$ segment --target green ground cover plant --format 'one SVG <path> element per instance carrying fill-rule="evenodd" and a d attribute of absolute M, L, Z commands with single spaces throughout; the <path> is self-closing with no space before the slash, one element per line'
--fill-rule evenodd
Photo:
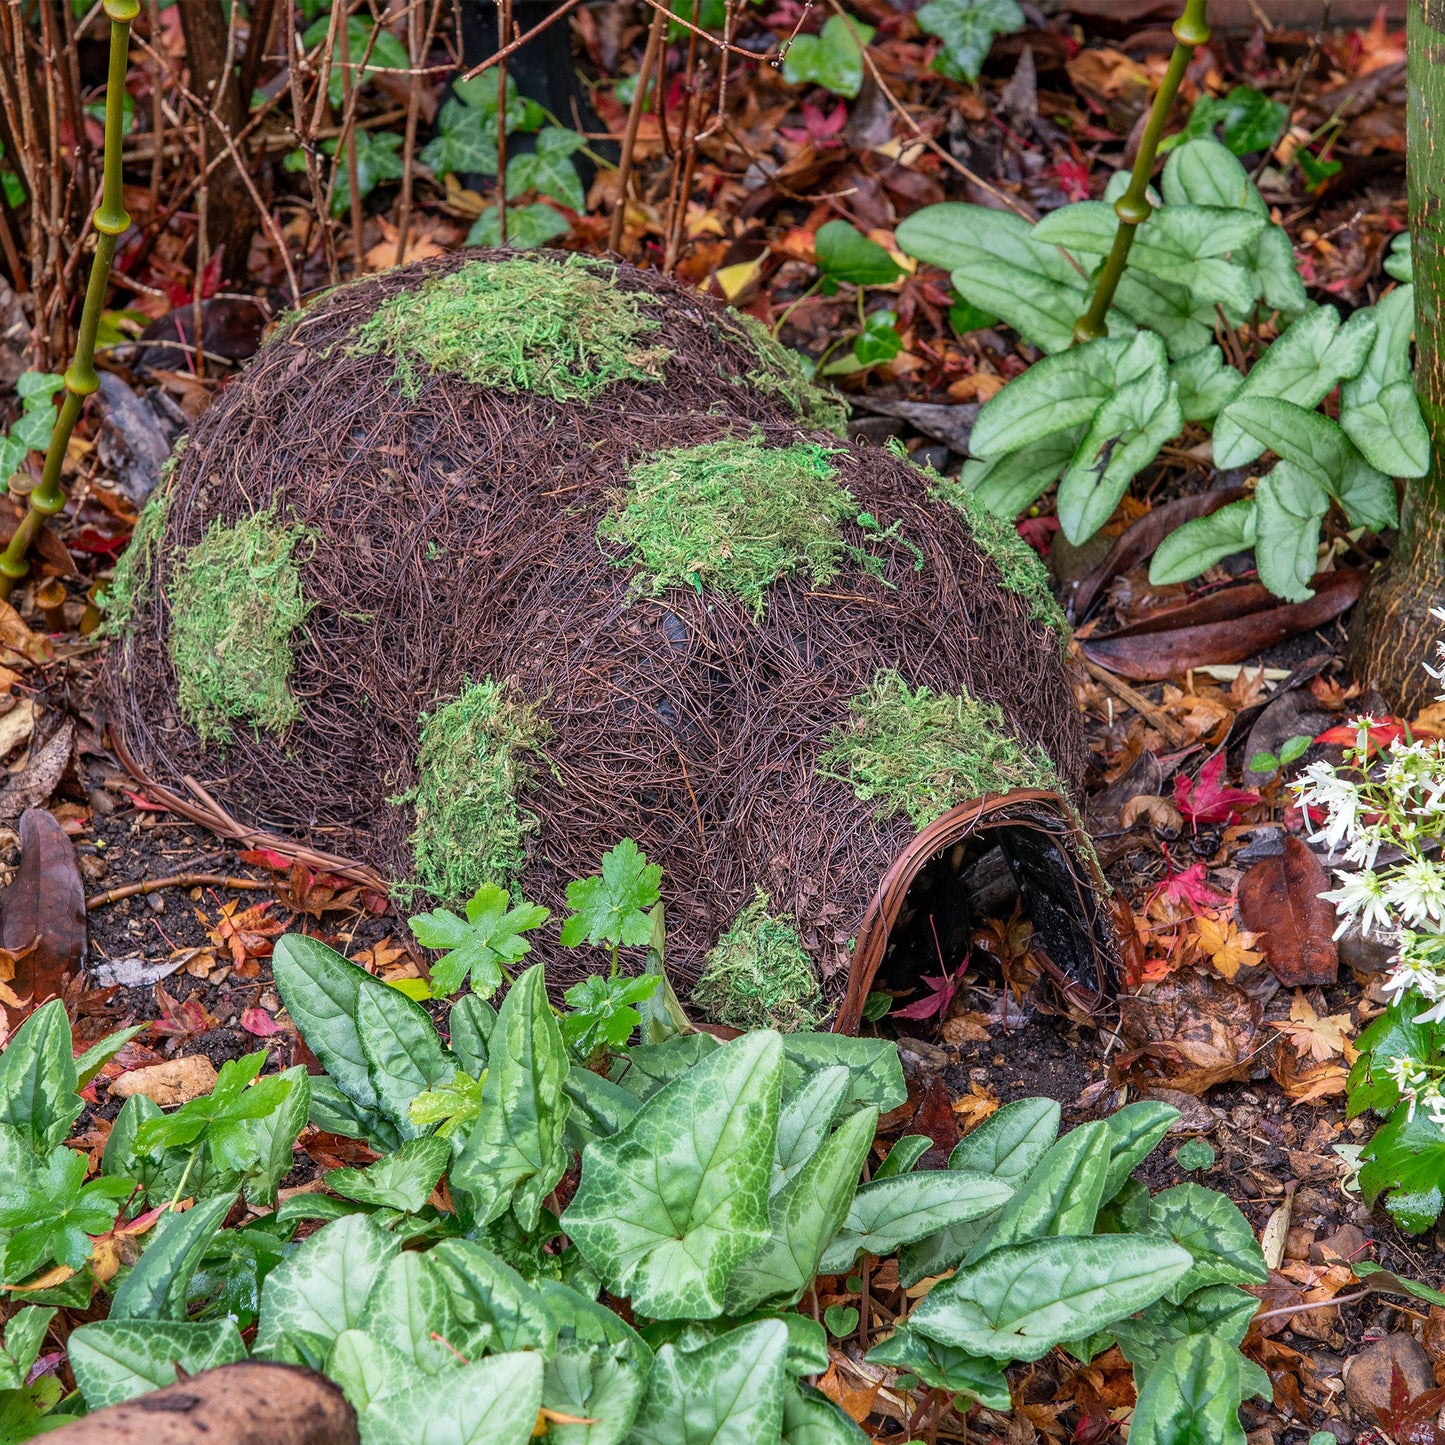
<path fill-rule="evenodd" d="M 301 714 L 289 685 L 294 665 L 295 635 L 312 609 L 304 597 L 295 552 L 308 536 L 304 526 L 284 524 L 273 506 L 228 525 L 217 519 L 200 541 L 180 556 L 168 591 L 170 655 L 177 673 L 177 694 L 184 716 L 206 742 L 230 739 L 234 722 L 279 733 Z"/>
<path fill-rule="evenodd" d="M 1025 747 L 1010 734 L 998 704 L 982 703 L 966 694 L 949 695 L 921 686 L 915 689 L 896 671 L 885 670 L 851 703 L 849 719 L 828 734 L 828 747 L 819 760 L 819 773 L 851 784 L 860 800 L 873 801 L 880 811 L 905 814 L 921 830 L 960 802 L 1021 787 L 1060 789 L 1057 776 L 1042 749 Z"/>
<path fill-rule="evenodd" d="M 787 1033 L 819 1027 L 825 1015 L 820 985 L 793 921 L 772 911 L 771 898 L 759 888 L 709 954 L 693 994 L 694 1003 L 710 1018 L 738 1028 L 772 1028 Z"/>
<path fill-rule="evenodd" d="M 1261 582 L 1290 601 L 1309 597 L 1323 519 L 1335 506 L 1350 526 L 1382 531 L 1398 521 L 1392 477 L 1423 477 L 1429 448 L 1411 374 L 1412 294 L 1408 248 L 1397 244 L 1385 266 L 1401 284 L 1344 322 L 1335 308 L 1308 299 L 1285 230 L 1276 224 L 1236 154 L 1209 133 L 1171 148 L 1159 184 L 1160 201 L 1141 224 L 1112 299 L 1106 334 L 1078 344 L 1072 320 L 1084 311 L 1120 225 L 1114 209 L 1130 178 L 1121 172 L 1102 199 L 1068 204 L 1032 225 L 1009 213 L 955 202 L 924 208 L 898 225 L 897 240 L 904 252 L 949 270 L 957 294 L 983 314 L 1002 319 L 1047 354 L 984 404 L 959 483 L 999 516 L 1013 518 L 1057 482 L 1057 512 L 1067 539 L 1080 544 L 1106 523 L 1132 480 L 1191 424 L 1208 432 L 1214 466 L 1252 469 L 1266 454 L 1250 497 L 1183 525 L 1162 543 L 1151 564 L 1151 580 L 1160 585 L 1194 578 L 1228 554 L 1254 547 Z M 1229 356 L 1215 339 L 1221 317 L 1231 330 Z M 1338 389 L 1338 418 L 1319 408 Z"/>
<path fill-rule="evenodd" d="M 592 880 L 578 880 L 567 926 L 577 946 L 648 948 L 647 999 L 600 1043 L 549 1002 L 541 965 L 516 974 L 496 1009 L 477 991 L 454 1000 L 441 1028 L 419 1004 L 312 938 L 290 933 L 275 948 L 274 979 L 289 1016 L 326 1072 L 266 1071 L 263 1051 L 225 1065 L 213 1092 L 167 1113 L 138 1095 L 117 1116 L 98 1169 L 66 1141 L 84 1105 L 77 1093 L 135 1031 L 114 1035 L 75 1059 L 63 1005 L 47 1003 L 19 1029 L 0 1058 L 0 1284 L 24 1290 L 0 1351 L 0 1409 L 14 1440 L 216 1365 L 251 1357 L 305 1364 L 329 1374 L 357 1410 L 364 1445 L 431 1439 L 468 1445 L 522 1445 L 540 1433 L 565 1445 L 862 1444 L 860 1429 L 809 1383 L 829 1367 L 828 1333 L 808 1305 L 819 1274 L 842 1280 L 865 1256 L 896 1257 L 905 1282 L 933 1281 L 869 1353 L 899 1392 L 948 1392 L 960 1410 L 1010 1407 L 1008 1368 L 1062 1347 L 1081 1361 L 1118 1342 L 1141 1386 L 1132 1429 L 1147 1440 L 1243 1441 L 1237 1406 L 1269 1381 L 1237 1348 L 1258 1301 L 1238 1287 L 1268 1276 L 1249 1224 L 1224 1196 L 1188 1183 L 1154 1195 L 1133 1175 L 1179 1115 L 1151 1101 L 1059 1135 L 1060 1105 L 1033 1098 L 1006 1105 L 961 1142 L 944 1170 L 917 1171 L 927 1139 L 903 1138 L 884 1157 L 873 1147 L 878 1118 L 908 1097 L 895 1045 L 885 1040 L 757 1028 L 726 1044 L 685 1024 L 661 977 L 661 917 L 645 857 L 619 844 Z M 306 1122 L 374 1149 L 374 1163 L 328 1171 L 322 1191 L 276 1197 Z M 63 1343 L 75 1389 L 63 1388 L 56 1354 L 30 1379 L 58 1307 L 87 1310 Z M 826 1323 L 844 1338 L 859 1328 L 858 1311 L 838 1307 Z M 226 1227 L 242 1195 L 254 1214 Z"/>
<path fill-rule="evenodd" d="M 104 593 L 103 604 L 105 616 L 103 625 L 106 635 L 120 635 L 127 629 L 139 602 L 151 585 L 156 557 L 162 544 L 172 495 L 169 482 L 180 455 L 183 441 L 164 465 L 156 486 L 139 514 L 128 545 L 117 562 Z"/>
<path fill-rule="evenodd" d="M 668 350 L 646 345 L 646 336 L 661 324 L 641 311 L 637 296 L 619 289 L 610 276 L 579 255 L 563 261 L 511 260 L 470 262 L 454 272 L 432 278 L 385 301 L 357 332 L 355 355 L 385 353 L 396 358 L 398 382 L 406 396 L 418 395 L 428 373 L 444 371 L 481 386 L 532 392 L 558 401 L 587 400 L 618 380 L 660 381 Z"/>

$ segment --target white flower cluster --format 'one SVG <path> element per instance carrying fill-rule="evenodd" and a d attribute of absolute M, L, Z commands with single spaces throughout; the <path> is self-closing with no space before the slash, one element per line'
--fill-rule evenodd
<path fill-rule="evenodd" d="M 1341 886 L 1320 896 L 1335 904 L 1340 920 L 1337 938 L 1358 918 L 1363 933 L 1399 931 L 1402 942 L 1384 987 L 1394 1001 L 1413 994 L 1428 1005 L 1415 1019 L 1421 1023 L 1445 1020 L 1445 862 L 1441 858 L 1445 829 L 1445 741 L 1403 741 L 1384 746 L 1372 760 L 1370 730 L 1382 726 L 1377 720 L 1363 716 L 1352 721 L 1357 733 L 1354 747 L 1345 750 L 1345 768 L 1322 761 L 1311 764 L 1291 785 L 1311 821 L 1324 820 L 1311 837 L 1359 871 L 1336 867 Z M 1421 1093 L 1423 1081 L 1409 1097 L 1445 1114 L 1445 1102 L 1437 1083 L 1432 1094 Z M 1445 677 L 1445 644 L 1435 644 L 1440 668 L 1427 668 L 1437 678 Z M 1434 615 L 1445 622 L 1445 609 L 1434 609 Z"/>
<path fill-rule="evenodd" d="M 1419 1061 L 1407 1056 L 1401 1055 L 1390 1059 L 1386 1065 L 1386 1071 L 1408 1105 L 1407 1118 L 1412 1122 L 1418 1109 L 1423 1108 L 1433 1123 L 1445 1130 L 1445 1083 L 1440 1076 L 1440 1070 L 1432 1070 Z"/>

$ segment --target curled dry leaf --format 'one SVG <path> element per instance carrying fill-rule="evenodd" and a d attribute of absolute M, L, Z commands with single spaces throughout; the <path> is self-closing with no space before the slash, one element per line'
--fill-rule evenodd
<path fill-rule="evenodd" d="M 1152 828 L 1169 835 L 1176 835 L 1183 829 L 1183 819 L 1178 807 L 1170 800 L 1159 795 L 1141 794 L 1131 799 L 1124 805 L 1121 815 L 1121 827 L 1127 830 L 1134 827 L 1142 821 Z"/>
<path fill-rule="evenodd" d="M 215 1067 L 205 1055 L 188 1055 L 128 1072 L 111 1081 L 110 1092 L 113 1097 L 124 1099 L 141 1093 L 164 1108 L 175 1107 L 213 1091 L 218 1076 Z"/>
<path fill-rule="evenodd" d="M 1334 939 L 1335 915 L 1332 906 L 1318 896 L 1330 887 L 1324 868 L 1310 848 L 1298 838 L 1286 837 L 1282 854 L 1257 861 L 1242 877 L 1238 893 L 1239 914 L 1246 927 L 1259 935 L 1261 948 L 1271 969 L 1286 987 L 1333 985 L 1338 975 L 1338 952 Z"/>

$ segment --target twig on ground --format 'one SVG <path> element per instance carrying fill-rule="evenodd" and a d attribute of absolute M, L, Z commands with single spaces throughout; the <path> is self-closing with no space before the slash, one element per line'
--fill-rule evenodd
<path fill-rule="evenodd" d="M 275 887 L 273 883 L 263 880 L 212 874 L 181 874 L 122 885 L 86 899 L 85 907 L 88 912 L 131 897 L 146 895 L 174 887 L 216 887 L 243 890 L 265 890 Z"/>

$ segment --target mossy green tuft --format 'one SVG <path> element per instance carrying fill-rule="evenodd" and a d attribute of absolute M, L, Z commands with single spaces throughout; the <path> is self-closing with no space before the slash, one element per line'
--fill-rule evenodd
<path fill-rule="evenodd" d="M 489 677 L 480 683 L 465 682 L 458 697 L 421 718 L 416 787 L 393 802 L 414 804 L 417 825 L 411 837 L 417 885 L 438 902 L 461 905 L 484 883 L 513 888 L 524 864 L 526 837 L 538 827 L 537 818 L 519 803 L 519 795 L 535 774 L 530 754 L 540 754 L 552 731 L 538 715 L 535 705 L 510 699 L 504 686 Z"/>
<path fill-rule="evenodd" d="M 771 899 L 759 888 L 753 900 L 738 913 L 734 923 L 709 953 L 703 973 L 692 994 L 693 1001 L 712 1020 L 744 1030 L 759 1028 L 776 1029 L 785 1033 L 816 1028 L 825 1016 L 819 981 L 795 927 L 789 920 L 771 912 Z"/>
<path fill-rule="evenodd" d="M 523 258 L 472 262 L 451 273 L 432 277 L 386 300 L 361 327 L 350 352 L 355 355 L 386 353 L 397 358 L 397 380 L 406 396 L 418 395 L 427 373 L 448 373 L 477 385 L 531 393 L 558 401 L 585 400 L 621 380 L 660 381 L 667 348 L 646 346 L 644 337 L 662 324 L 640 310 L 641 295 L 619 289 L 611 276 L 579 256 L 562 261 Z"/>
<path fill-rule="evenodd" d="M 230 740 L 233 722 L 244 722 L 259 730 L 280 731 L 299 718 L 301 712 L 289 685 L 295 662 L 293 636 L 313 607 L 304 598 L 294 550 L 310 533 L 301 525 L 282 526 L 273 506 L 230 525 L 216 520 L 198 543 L 180 557 L 168 592 L 170 653 L 177 675 L 178 700 L 183 714 L 205 742 Z"/>
<path fill-rule="evenodd" d="M 101 636 L 119 636 L 127 630 L 140 601 L 151 585 L 156 557 L 163 542 L 172 495 L 170 480 L 185 444 L 184 437 L 163 465 L 158 482 L 140 512 L 125 550 L 115 565 L 101 602 L 105 615 L 100 632 Z"/>
<path fill-rule="evenodd" d="M 690 585 L 700 593 L 708 588 L 738 596 L 761 617 L 769 587 L 781 578 L 806 569 L 814 583 L 827 583 L 850 550 L 841 535 L 840 524 L 856 515 L 856 502 L 835 478 L 831 449 L 807 441 L 771 449 L 758 438 L 731 437 L 693 447 L 663 450 L 633 468 L 618 509 L 598 524 L 599 540 L 624 545 L 641 567 L 655 594 L 675 585 Z"/>
<path fill-rule="evenodd" d="M 743 377 L 732 378 L 735 382 L 780 395 L 806 425 L 829 431 L 841 438 L 846 437 L 847 405 L 837 394 L 815 382 L 802 355 L 778 341 L 761 321 L 743 312 L 729 312 L 720 324 L 738 331 L 758 356 L 759 365 Z"/>
<path fill-rule="evenodd" d="M 960 694 L 937 693 L 923 686 L 913 690 L 897 671 L 881 670 L 868 688 L 850 701 L 848 719 L 828 733 L 818 772 L 851 784 L 858 799 L 873 803 L 881 813 L 904 814 L 921 830 L 960 802 L 1017 788 L 1061 789 L 1052 763 L 1040 747 L 1024 747 L 1008 730 L 1000 707 Z"/>

